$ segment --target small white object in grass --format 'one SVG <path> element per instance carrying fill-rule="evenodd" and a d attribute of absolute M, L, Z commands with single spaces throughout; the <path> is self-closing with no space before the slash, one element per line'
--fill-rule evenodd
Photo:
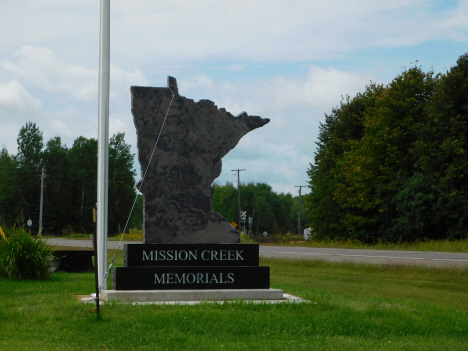
<path fill-rule="evenodd" d="M 304 240 L 309 240 L 309 239 L 311 236 L 311 228 L 307 228 L 305 229 L 304 230 Z"/>

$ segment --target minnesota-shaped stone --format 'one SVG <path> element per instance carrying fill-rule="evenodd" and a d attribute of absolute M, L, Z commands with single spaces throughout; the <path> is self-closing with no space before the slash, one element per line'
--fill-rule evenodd
<path fill-rule="evenodd" d="M 213 190 L 211 185 L 221 172 L 223 156 L 233 149 L 245 134 L 268 123 L 269 119 L 249 115 L 245 112 L 235 117 L 224 109 L 219 109 L 212 101 L 204 100 L 197 102 L 179 95 L 176 79 L 168 76 L 168 88 L 141 87 L 131 86 L 132 104 L 132 112 L 137 133 L 138 156 L 141 167 L 142 181 L 138 184 L 144 196 L 144 243 L 239 243 L 239 234 L 226 219 L 212 209 Z"/>

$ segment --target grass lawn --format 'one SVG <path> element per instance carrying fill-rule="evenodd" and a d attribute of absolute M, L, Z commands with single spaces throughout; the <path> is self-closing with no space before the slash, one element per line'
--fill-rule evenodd
<path fill-rule="evenodd" d="M 468 270 L 324 262 L 320 261 L 262 259 L 261 264 L 271 266 L 271 286 L 310 300 L 311 303 L 267 305 L 240 301 L 230 304 L 204 304 L 193 306 L 170 306 L 152 305 L 136 306 L 116 303 L 103 305 L 101 309 L 102 320 L 97 322 L 94 304 L 79 304 L 76 295 L 92 293 L 94 289 L 94 275 L 90 273 L 55 273 L 49 281 L 8 281 L 0 278 L 1 297 L 0 304 L 0 350 L 198 350 L 468 350 Z"/>

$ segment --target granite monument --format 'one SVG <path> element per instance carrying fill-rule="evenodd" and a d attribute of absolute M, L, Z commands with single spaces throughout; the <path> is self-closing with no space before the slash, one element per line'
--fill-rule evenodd
<path fill-rule="evenodd" d="M 222 159 L 239 141 L 247 133 L 268 123 L 269 119 L 249 115 L 245 112 L 235 117 L 223 108 L 218 108 L 210 99 L 197 102 L 179 95 L 176 78 L 168 77 L 168 87 L 162 88 L 131 86 L 132 112 L 137 133 L 138 156 L 141 167 L 141 174 L 145 176 L 138 186 L 144 197 L 144 244 L 155 244 L 239 243 L 239 234 L 226 219 L 212 209 L 213 190 L 212 183 L 221 173 Z"/>
<path fill-rule="evenodd" d="M 105 292 L 106 298 L 138 301 L 179 299 L 220 300 L 240 298 L 259 299 L 282 299 L 282 290 L 270 289 L 270 268 L 259 265 L 259 244 L 239 244 L 239 234 L 227 220 L 213 210 L 212 205 L 213 194 L 212 183 L 221 173 L 221 159 L 234 147 L 245 134 L 266 124 L 269 120 L 243 113 L 236 117 L 207 99 L 196 102 L 179 95 L 175 78 L 168 77 L 168 88 L 131 87 L 132 111 L 137 132 L 137 145 L 142 177 L 138 187 L 144 196 L 144 244 L 124 244 L 124 267 L 113 267 L 113 290 Z"/>

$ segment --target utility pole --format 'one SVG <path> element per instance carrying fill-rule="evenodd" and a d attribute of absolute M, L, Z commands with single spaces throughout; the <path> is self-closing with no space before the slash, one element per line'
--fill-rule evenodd
<path fill-rule="evenodd" d="M 307 187 L 305 186 L 294 186 L 299 188 L 299 204 L 298 221 L 298 235 L 301 235 L 301 193 L 302 187 Z"/>
<path fill-rule="evenodd" d="M 240 171 L 245 171 L 245 169 L 235 169 L 237 170 L 232 170 L 230 171 L 235 171 L 237 172 L 238 180 L 238 215 L 239 225 L 242 231 L 241 220 L 241 210 L 240 193 Z"/>
<path fill-rule="evenodd" d="M 43 213 L 43 209 L 44 185 L 44 167 L 42 167 L 41 182 L 41 187 L 40 204 L 39 223 L 39 231 L 38 233 L 39 237 L 42 236 L 42 227 Z"/>

